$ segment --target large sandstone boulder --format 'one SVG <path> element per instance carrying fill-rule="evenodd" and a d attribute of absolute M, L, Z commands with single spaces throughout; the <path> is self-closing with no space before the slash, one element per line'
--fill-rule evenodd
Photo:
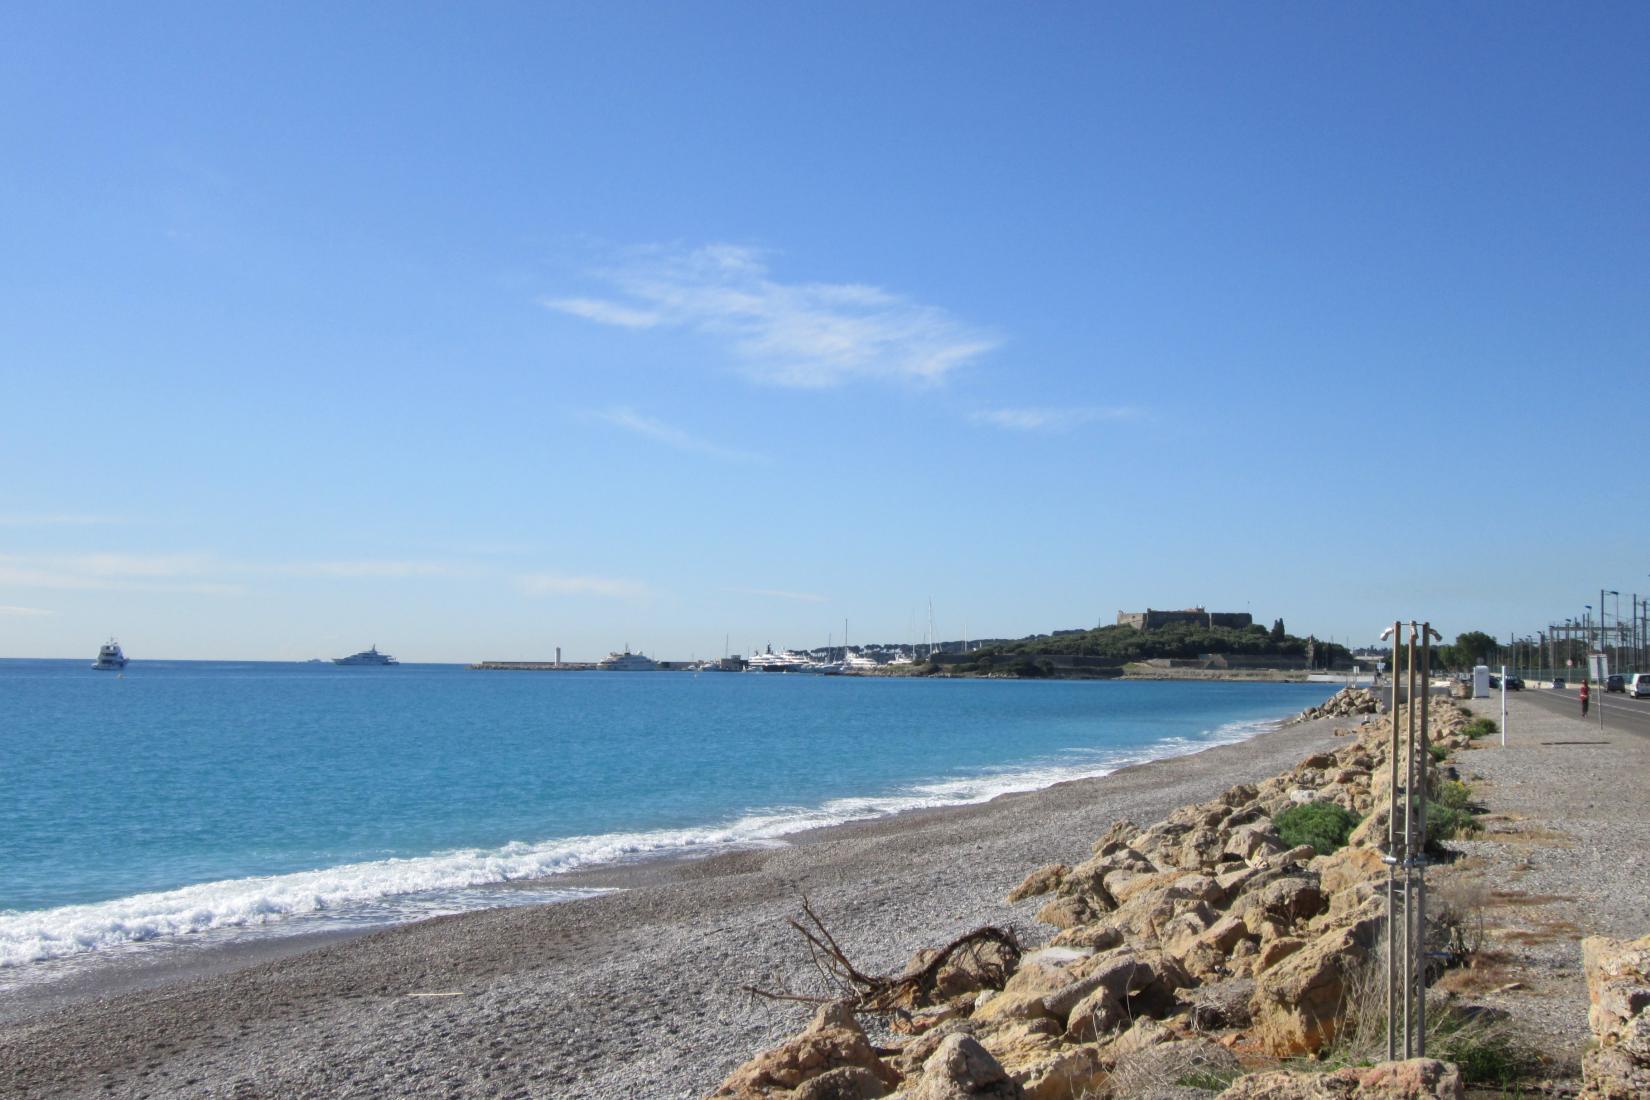
<path fill-rule="evenodd" d="M 1061 930 L 1075 929 L 1094 922 L 1105 913 L 1106 909 L 1096 907 L 1090 900 L 1091 894 L 1072 894 L 1055 898 L 1042 906 L 1035 915 L 1035 920 Z"/>
<path fill-rule="evenodd" d="M 1057 889 L 1071 868 L 1063 863 L 1054 863 L 1033 871 L 1007 895 L 1006 902 L 1013 903 Z"/>
<path fill-rule="evenodd" d="M 1069 994 L 1082 994 L 1070 1002 L 1065 1017 L 1067 1039 L 1078 1042 L 1089 1042 L 1117 1030 L 1132 1018 L 1144 1015 L 1162 1016 L 1174 1002 L 1176 990 L 1187 984 L 1187 979 L 1173 960 L 1165 956 L 1121 950 L 1116 953 L 1091 960 L 1078 987 L 1062 991 L 1059 1003 L 1044 1002 L 1047 1008 L 1066 1007 Z"/>
<path fill-rule="evenodd" d="M 1459 1100 L 1463 1095 L 1461 1078 L 1454 1066 L 1431 1059 L 1412 1059 L 1407 1061 L 1387 1062 L 1371 1067 L 1349 1067 L 1326 1074 L 1275 1072 L 1254 1074 L 1240 1078 L 1218 1096 L 1218 1100 Z"/>
<path fill-rule="evenodd" d="M 780 1097 L 797 1100 L 795 1091 L 812 1079 L 842 1068 L 864 1070 L 864 1074 L 840 1076 L 827 1083 L 831 1088 L 857 1088 L 863 1100 L 887 1094 L 900 1081 L 899 1075 L 880 1060 L 846 1002 L 838 1001 L 821 1006 L 806 1029 L 780 1046 L 763 1053 L 736 1069 L 711 1096 L 720 1100 L 763 1100 Z M 819 1094 L 813 1100 L 845 1097 L 853 1094 L 839 1091 Z M 880 1091 L 865 1092 L 873 1078 L 880 1087 Z"/>
<path fill-rule="evenodd" d="M 1119 820 L 1112 824 L 1106 833 L 1096 840 L 1092 847 L 1092 854 L 1096 856 L 1105 856 L 1128 846 L 1141 832 L 1140 828 L 1131 821 Z"/>
<path fill-rule="evenodd" d="M 1589 1022 L 1599 1045 L 1583 1057 L 1584 1096 L 1588 1100 L 1625 1100 L 1650 1096 L 1650 935 L 1629 943 L 1603 937 L 1588 937 L 1582 942 L 1583 965 L 1590 996 Z"/>
<path fill-rule="evenodd" d="M 1368 965 L 1381 921 L 1379 914 L 1366 909 L 1357 920 L 1327 932 L 1258 975 L 1251 1005 L 1256 1040 L 1270 1055 L 1285 1056 L 1313 1052 L 1333 1039 L 1344 1017 L 1349 989 L 1359 972 Z"/>
<path fill-rule="evenodd" d="M 1095 1046 L 1086 1045 L 1065 1048 L 1029 1064 L 1017 1066 L 1004 1061 L 1005 1068 L 1022 1087 L 1027 1100 L 1072 1100 L 1092 1096 L 1108 1075 L 1108 1069 Z"/>
<path fill-rule="evenodd" d="M 924 1065 L 921 1077 L 907 1089 L 898 1093 L 898 1100 L 1024 1100 L 1025 1094 L 1021 1086 L 1011 1078 L 994 1057 L 972 1036 L 956 1034 L 947 1037 Z"/>

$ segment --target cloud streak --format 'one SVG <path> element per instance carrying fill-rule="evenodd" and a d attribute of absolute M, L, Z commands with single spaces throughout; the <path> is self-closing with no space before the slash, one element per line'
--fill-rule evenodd
<path fill-rule="evenodd" d="M 584 576 L 572 576 L 549 573 L 522 574 L 516 578 L 518 587 L 524 594 L 535 597 L 588 596 L 611 599 L 643 599 L 651 594 L 649 588 L 642 582 L 627 579 Z"/>
<path fill-rule="evenodd" d="M 724 460 L 751 463 L 766 462 L 762 456 L 733 448 L 729 448 L 697 437 L 654 419 L 641 415 L 631 408 L 622 406 L 589 414 L 593 418 L 618 428 L 684 452 L 703 454 Z"/>
<path fill-rule="evenodd" d="M 270 567 L 269 572 L 297 577 L 358 579 L 363 578 L 398 579 L 437 576 L 454 576 L 464 571 L 445 562 L 385 560 L 360 560 L 356 561 L 323 561 L 291 563 Z"/>
<path fill-rule="evenodd" d="M 1070 407 L 1009 407 L 976 411 L 970 418 L 974 423 L 1023 432 L 1061 432 L 1092 423 L 1125 421 L 1139 419 L 1143 415 L 1140 410 L 1127 406 L 1074 406 Z"/>
<path fill-rule="evenodd" d="M 65 526 L 75 527 L 109 525 L 125 522 L 117 517 L 97 515 L 73 514 L 0 514 L 0 527 L 42 527 Z"/>
<path fill-rule="evenodd" d="M 48 616 L 54 614 L 52 610 L 8 605 L 0 605 L 0 616 L 23 617 L 31 617 Z"/>
<path fill-rule="evenodd" d="M 545 307 L 593 322 L 632 329 L 673 328 L 698 332 L 723 345 L 749 377 L 761 382 L 789 387 L 823 388 L 858 379 L 936 383 L 1000 345 L 998 335 L 955 318 L 949 312 L 867 284 L 785 283 L 773 278 L 759 249 L 717 243 L 699 249 L 655 248 L 636 253 L 629 261 L 595 273 L 618 297 L 561 297 L 544 299 Z"/>

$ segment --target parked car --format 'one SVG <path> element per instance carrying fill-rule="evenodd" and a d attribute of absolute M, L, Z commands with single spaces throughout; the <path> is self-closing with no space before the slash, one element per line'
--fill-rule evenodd
<path fill-rule="evenodd" d="M 1552 681 L 1552 689 L 1561 690 L 1565 689 L 1567 686 L 1565 678 L 1554 678 Z"/>
<path fill-rule="evenodd" d="M 1513 675 L 1509 675 L 1504 678 L 1505 688 L 1510 691 L 1519 691 L 1523 690 L 1525 686 L 1524 682 L 1520 677 Z"/>
<path fill-rule="evenodd" d="M 1489 687 L 1492 689 L 1499 689 L 1501 686 L 1501 678 L 1494 674 L 1489 675 Z"/>
<path fill-rule="evenodd" d="M 1620 674 L 1611 674 L 1606 678 L 1605 689 L 1608 692 L 1625 692 L 1626 688 L 1626 678 Z"/>
<path fill-rule="evenodd" d="M 1637 673 L 1632 676 L 1626 690 L 1634 698 L 1650 697 L 1650 673 Z"/>

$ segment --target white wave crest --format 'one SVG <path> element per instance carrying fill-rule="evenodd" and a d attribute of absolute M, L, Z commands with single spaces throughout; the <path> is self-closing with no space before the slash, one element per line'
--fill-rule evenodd
<path fill-rule="evenodd" d="M 885 816 L 907 810 L 981 803 L 1004 794 L 1041 789 L 1063 781 L 1102 776 L 1126 766 L 1247 739 L 1278 724 L 1270 722 L 1231 723 L 1197 737 L 1172 737 L 1128 750 L 1075 750 L 1056 762 L 915 784 L 886 795 L 836 798 L 813 807 L 778 807 L 750 813 L 733 820 L 704 827 L 573 837 L 532 844 L 515 842 L 494 850 L 462 850 L 421 857 L 365 862 L 303 872 L 220 881 L 94 903 L 33 911 L 0 911 L 0 969 L 213 930 L 261 926 L 275 921 L 361 907 L 395 896 L 458 891 L 497 883 L 546 878 L 585 866 L 667 853 L 695 853 L 783 843 L 782 837 L 806 830 Z"/>

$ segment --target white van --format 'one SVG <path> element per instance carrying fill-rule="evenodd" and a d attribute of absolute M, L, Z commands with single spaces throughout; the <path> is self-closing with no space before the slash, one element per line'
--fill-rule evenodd
<path fill-rule="evenodd" d="M 1650 673 L 1638 673 L 1631 676 L 1626 687 L 1626 693 L 1633 697 L 1638 698 L 1650 697 Z"/>

